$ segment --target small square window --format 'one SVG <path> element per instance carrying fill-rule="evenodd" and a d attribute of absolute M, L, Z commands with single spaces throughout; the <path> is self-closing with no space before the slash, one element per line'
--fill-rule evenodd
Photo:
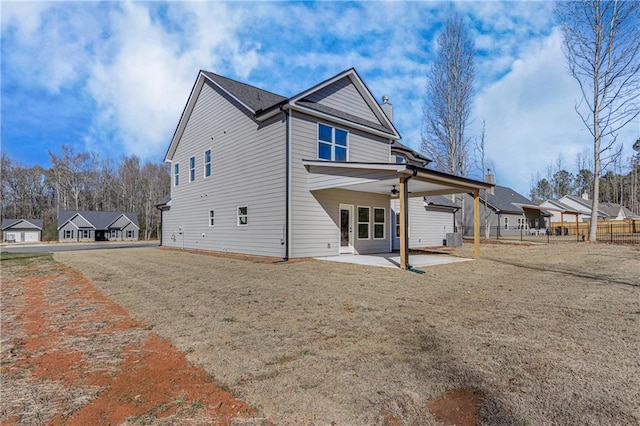
<path fill-rule="evenodd" d="M 238 207 L 238 223 L 237 221 L 238 226 L 244 226 L 248 225 L 248 209 L 247 205 L 242 207 Z"/>

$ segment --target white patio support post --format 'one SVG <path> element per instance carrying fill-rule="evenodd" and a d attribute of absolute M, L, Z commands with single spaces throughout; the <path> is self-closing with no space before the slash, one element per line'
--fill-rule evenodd
<path fill-rule="evenodd" d="M 480 216 L 479 212 L 480 208 L 479 201 L 479 190 L 475 189 L 473 193 L 474 201 L 474 256 L 476 259 L 480 257 Z"/>
<path fill-rule="evenodd" d="M 407 178 L 402 176 L 399 180 L 399 190 L 400 212 L 400 265 L 401 269 L 408 269 L 409 265 L 408 258 L 409 257 L 408 253 L 409 249 L 408 244 L 408 229 L 407 225 L 408 219 L 407 209 L 408 205 L 408 201 Z"/>

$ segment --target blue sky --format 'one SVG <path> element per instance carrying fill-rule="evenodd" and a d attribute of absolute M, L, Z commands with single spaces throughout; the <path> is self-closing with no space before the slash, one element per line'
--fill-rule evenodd
<path fill-rule="evenodd" d="M 566 71 L 560 35 L 552 16 L 552 2 L 504 2 L 480 1 L 450 2 L 181 2 L 1 2 L 2 19 L 1 72 L 2 149 L 20 163 L 49 166 L 47 150 L 57 151 L 62 143 L 110 157 L 134 154 L 151 161 L 162 161 L 199 69 L 212 71 L 289 97 L 345 69 L 355 67 L 378 100 L 386 93 L 394 107 L 394 119 L 405 144 L 419 150 L 421 137 L 422 105 L 427 72 L 435 50 L 437 32 L 445 18 L 455 11 L 463 17 L 474 38 L 477 51 L 477 93 L 469 136 L 479 136 L 482 119 L 486 120 L 486 155 L 494 166 L 497 182 L 527 195 L 535 172 L 542 172 L 562 154 L 567 168 L 573 169 L 576 155 L 590 149 L 590 138 L 573 109 L 580 91 Z M 624 142 L 626 157 L 640 132 L 640 124 L 633 122 L 622 131 L 619 140 Z M 480 170 L 471 173 L 478 178 Z"/>

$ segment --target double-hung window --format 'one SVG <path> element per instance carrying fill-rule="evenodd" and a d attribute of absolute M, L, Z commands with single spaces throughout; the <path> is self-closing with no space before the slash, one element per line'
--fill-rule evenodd
<path fill-rule="evenodd" d="M 211 150 L 206 150 L 204 154 L 204 177 L 208 177 L 211 176 Z"/>
<path fill-rule="evenodd" d="M 127 230 L 126 233 L 126 238 L 130 239 L 134 238 L 134 231 L 132 230 Z"/>
<path fill-rule="evenodd" d="M 373 235 L 374 239 L 385 239 L 385 208 L 374 208 L 373 223 Z"/>
<path fill-rule="evenodd" d="M 179 163 L 175 163 L 174 166 L 174 186 L 178 186 L 179 184 Z"/>
<path fill-rule="evenodd" d="M 215 223 L 215 214 L 213 209 L 211 210 L 209 210 L 209 227 L 213 227 Z"/>
<path fill-rule="evenodd" d="M 358 216 L 357 214 L 358 221 L 358 239 L 369 239 L 370 215 L 370 207 L 362 207 L 358 206 Z"/>
<path fill-rule="evenodd" d="M 195 179 L 195 156 L 191 156 L 189 160 L 189 182 L 193 182 Z"/>
<path fill-rule="evenodd" d="M 318 123 L 318 158 L 321 159 L 333 161 L 348 161 L 348 133 L 347 131 L 320 123 Z"/>
<path fill-rule="evenodd" d="M 73 238 L 73 230 L 65 230 L 64 234 L 64 238 L 66 239 L 70 239 Z"/>
<path fill-rule="evenodd" d="M 246 206 L 241 206 L 243 207 L 238 207 L 238 214 L 237 225 L 240 226 L 244 226 L 248 225 L 248 207 Z"/>

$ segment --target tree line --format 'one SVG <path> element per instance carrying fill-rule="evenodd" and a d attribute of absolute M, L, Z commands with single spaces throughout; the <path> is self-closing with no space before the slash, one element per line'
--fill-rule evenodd
<path fill-rule="evenodd" d="M 577 154 L 574 168 L 565 167 L 563 156 L 559 155 L 554 164 L 547 165 L 546 177 L 541 177 L 540 172 L 533 178 L 531 183 L 530 198 L 534 201 L 539 202 L 549 199 L 558 199 L 566 195 L 581 196 L 586 193 L 590 199 L 594 190 L 594 180 L 592 161 L 584 154 Z M 619 204 L 628 208 L 636 215 L 640 214 L 640 152 L 636 155 L 623 160 L 619 154 L 614 160 L 603 175 L 599 177 L 598 194 L 601 201 Z"/>
<path fill-rule="evenodd" d="M 140 227 L 140 238 L 148 239 L 157 238 L 160 232 L 160 213 L 154 205 L 170 192 L 170 177 L 166 165 L 149 162 L 143 162 L 136 156 L 123 156 L 116 160 L 109 158 L 102 158 L 95 152 L 76 152 L 70 145 L 62 145 L 59 153 L 49 152 L 51 167 L 45 168 L 39 165 L 26 166 L 12 159 L 3 151 L 1 155 L 1 166 L 0 205 L 2 218 L 28 218 L 44 220 L 43 240 L 57 240 L 57 218 L 59 210 L 117 211 L 137 213 Z"/>

